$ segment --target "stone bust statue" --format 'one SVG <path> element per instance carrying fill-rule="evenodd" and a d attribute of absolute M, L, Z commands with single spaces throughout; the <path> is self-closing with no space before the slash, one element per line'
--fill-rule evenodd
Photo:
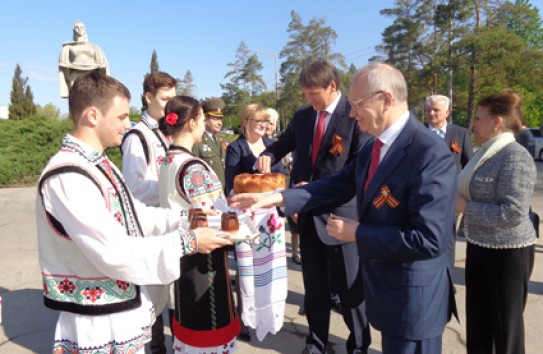
<path fill-rule="evenodd" d="M 69 94 L 69 90 L 76 79 L 83 74 L 92 70 L 99 69 L 109 76 L 109 66 L 105 55 L 101 49 L 96 45 L 88 42 L 88 37 L 85 26 L 81 21 L 76 21 L 73 26 L 73 41 L 64 43 L 59 58 L 59 66 L 60 96 L 66 98 Z"/>

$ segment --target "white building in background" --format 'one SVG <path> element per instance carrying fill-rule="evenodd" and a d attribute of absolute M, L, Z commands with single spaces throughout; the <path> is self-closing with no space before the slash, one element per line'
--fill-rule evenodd
<path fill-rule="evenodd" d="M 8 106 L 1 106 L 0 104 L 0 119 L 8 119 L 9 115 Z"/>

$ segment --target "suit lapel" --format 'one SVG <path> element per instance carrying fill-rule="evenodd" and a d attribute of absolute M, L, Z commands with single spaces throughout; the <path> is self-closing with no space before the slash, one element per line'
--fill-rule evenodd
<path fill-rule="evenodd" d="M 404 159 L 406 155 L 406 147 L 412 143 L 415 129 L 417 123 L 411 115 L 406 124 L 388 151 L 386 155 L 380 164 L 377 170 L 369 184 L 362 201 L 362 206 L 360 209 L 361 216 L 363 214 L 376 195 L 379 189 L 384 185 L 386 180 L 396 168 Z M 367 175 L 367 168 L 366 170 L 366 177 Z"/>
<path fill-rule="evenodd" d="M 452 125 L 450 124 L 448 124 L 445 136 L 445 141 L 449 146 L 451 142 L 452 142 L 454 134 L 454 129 Z"/>
<path fill-rule="evenodd" d="M 345 99 L 343 95 L 342 95 L 334 111 L 331 116 L 330 120 L 323 137 L 319 150 L 315 164 L 315 169 L 317 169 L 320 161 L 330 148 L 332 143 L 334 133 L 337 131 L 337 128 L 342 116 L 345 114 Z M 316 123 L 317 119 L 315 116 L 315 121 Z"/>

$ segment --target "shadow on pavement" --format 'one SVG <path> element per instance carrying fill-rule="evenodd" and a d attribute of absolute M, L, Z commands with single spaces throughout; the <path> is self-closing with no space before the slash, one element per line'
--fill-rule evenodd
<path fill-rule="evenodd" d="M 254 353 L 260 353 L 269 352 L 276 353 L 278 352 L 296 354 L 301 353 L 304 348 L 305 342 L 305 338 L 309 331 L 307 325 L 289 322 L 286 320 L 284 325 L 278 333 L 274 335 L 268 334 L 262 342 L 258 341 L 254 332 L 251 328 L 251 339 L 250 344 L 251 348 L 254 348 Z M 327 354 L 341 354 L 346 353 L 345 339 L 331 334 L 330 333 Z M 382 351 L 375 350 L 370 348 L 367 354 L 378 354 Z M 285 348 L 286 343 L 290 344 L 297 343 L 295 347 Z M 292 336 L 299 337 L 295 340 L 292 340 Z"/>
<path fill-rule="evenodd" d="M 55 326 L 58 315 L 58 313 L 47 308 L 43 304 L 43 296 L 41 290 L 33 289 L 23 289 L 12 291 L 0 287 L 0 294 L 3 300 L 2 313 L 2 324 L 6 335 L 10 341 L 36 353 L 46 353 L 51 351 L 54 335 Z M 0 342 L 0 353 L 2 351 Z"/>

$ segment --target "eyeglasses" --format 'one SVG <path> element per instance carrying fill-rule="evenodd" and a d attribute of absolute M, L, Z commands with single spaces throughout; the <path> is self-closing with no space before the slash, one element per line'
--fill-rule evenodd
<path fill-rule="evenodd" d="M 360 98 L 353 101 L 351 100 L 349 100 L 351 106 L 356 109 L 359 109 L 359 105 L 365 101 L 366 101 L 376 96 L 376 95 L 384 93 L 384 91 L 376 91 L 372 93 L 363 98 Z"/>
<path fill-rule="evenodd" d="M 262 126 L 266 126 L 270 124 L 270 121 L 266 120 L 261 120 L 249 119 L 254 122 L 255 122 L 255 124 Z"/>

